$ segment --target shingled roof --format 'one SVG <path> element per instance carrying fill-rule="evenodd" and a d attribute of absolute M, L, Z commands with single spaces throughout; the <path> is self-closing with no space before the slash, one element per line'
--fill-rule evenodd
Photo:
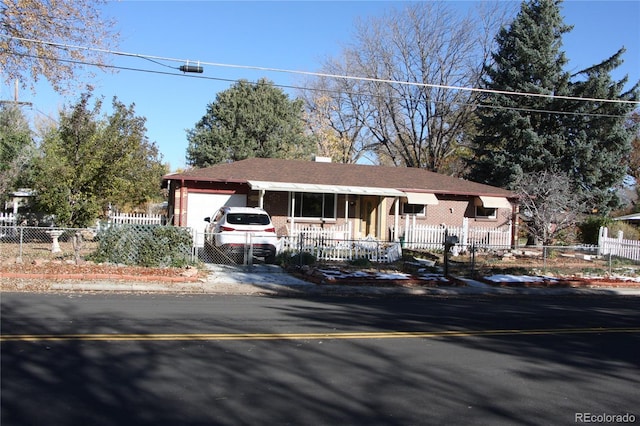
<path fill-rule="evenodd" d="M 444 175 L 417 168 L 379 166 L 265 158 L 251 158 L 235 162 L 216 165 L 205 168 L 194 169 L 181 173 L 165 175 L 163 180 L 176 180 L 209 182 L 248 183 L 252 181 L 262 181 L 282 183 L 386 188 L 404 191 L 427 192 L 438 194 L 492 196 L 512 198 L 516 194 L 504 189 Z"/>

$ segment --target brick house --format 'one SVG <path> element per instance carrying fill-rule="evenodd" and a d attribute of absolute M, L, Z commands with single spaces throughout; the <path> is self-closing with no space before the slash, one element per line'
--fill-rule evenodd
<path fill-rule="evenodd" d="M 509 227 L 515 237 L 517 222 L 517 206 L 514 193 L 503 189 L 428 171 L 423 169 L 335 163 L 319 160 L 311 161 L 253 158 L 164 176 L 162 181 L 169 192 L 169 221 L 177 226 L 190 227 L 200 232 L 207 226 L 203 218 L 213 216 L 221 206 L 239 206 L 262 207 L 272 216 L 278 235 L 290 235 L 294 226 L 309 225 L 329 227 L 351 222 L 353 238 L 373 237 L 385 241 L 398 240 L 395 230 L 409 217 L 415 222 L 434 225 L 459 226 L 465 221 L 472 226 L 476 225 L 490 228 Z"/>

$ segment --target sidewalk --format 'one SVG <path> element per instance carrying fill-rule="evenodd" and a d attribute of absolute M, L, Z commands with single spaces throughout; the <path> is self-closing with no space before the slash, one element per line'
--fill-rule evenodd
<path fill-rule="evenodd" d="M 94 292 L 107 291 L 145 293 L 231 294 L 240 295 L 280 295 L 284 296 L 357 295 L 382 296 L 391 295 L 435 296 L 509 296 L 520 295 L 543 296 L 587 295 L 596 296 L 640 296 L 640 288 L 570 288 L 494 287 L 484 283 L 464 278 L 457 278 L 466 283 L 466 287 L 389 287 L 357 285 L 338 285 L 316 284 L 305 281 L 286 273 L 276 265 L 256 265 L 248 269 L 242 267 L 219 265 L 208 265 L 209 273 L 206 279 L 195 282 L 147 282 L 128 280 L 99 279 L 95 280 L 53 280 L 31 279 L 12 280 L 8 278 L 0 280 L 2 291 L 62 291 Z"/>

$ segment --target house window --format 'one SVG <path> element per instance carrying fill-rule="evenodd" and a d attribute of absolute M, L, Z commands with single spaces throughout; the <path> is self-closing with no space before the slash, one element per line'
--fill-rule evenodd
<path fill-rule="evenodd" d="M 481 219 L 496 219 L 497 217 L 497 209 L 495 208 L 489 208 L 482 206 L 475 206 L 476 210 L 476 215 L 475 213 L 476 218 Z"/>
<path fill-rule="evenodd" d="M 421 204 L 415 204 L 403 203 L 402 206 L 402 214 L 407 215 L 425 216 L 426 214 L 426 206 Z"/>
<path fill-rule="evenodd" d="M 293 193 L 293 199 L 295 200 L 293 216 L 300 218 L 333 219 L 336 219 L 336 194 L 314 193 Z"/>

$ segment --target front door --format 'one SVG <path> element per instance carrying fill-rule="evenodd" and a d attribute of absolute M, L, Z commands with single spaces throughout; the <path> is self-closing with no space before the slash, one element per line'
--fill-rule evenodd
<path fill-rule="evenodd" d="M 377 226 L 377 216 L 379 200 L 379 196 L 362 196 L 360 200 L 360 232 L 363 237 L 371 236 L 378 237 Z"/>

